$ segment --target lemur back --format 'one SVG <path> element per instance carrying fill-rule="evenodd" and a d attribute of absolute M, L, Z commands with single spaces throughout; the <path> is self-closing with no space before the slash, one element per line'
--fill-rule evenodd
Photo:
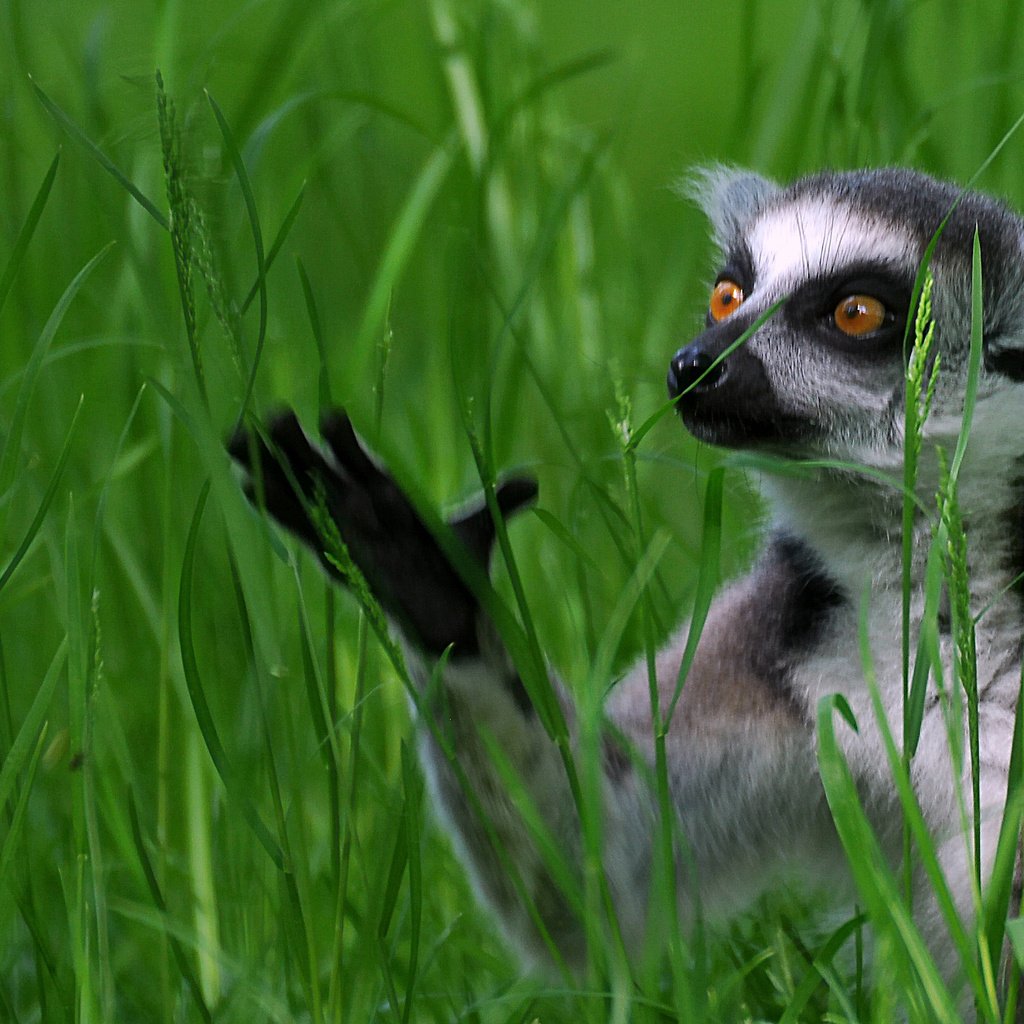
<path fill-rule="evenodd" d="M 926 578 L 941 471 L 936 447 L 952 455 L 962 426 L 970 355 L 972 244 L 977 227 L 984 270 L 983 359 L 969 444 L 959 477 L 978 650 L 982 877 L 990 873 L 1005 802 L 1020 671 L 1022 609 L 1018 582 L 1024 567 L 1024 367 L 1022 221 L 996 201 L 903 169 L 818 174 L 783 188 L 750 173 L 717 168 L 698 176 L 691 188 L 707 211 L 721 256 L 704 332 L 670 359 L 668 389 L 689 432 L 708 444 L 774 455 L 798 471 L 764 477 L 773 513 L 764 551 L 750 573 L 722 591 L 711 607 L 665 739 L 670 801 L 688 852 L 678 867 L 679 911 L 722 916 L 744 910 L 761 892 L 791 880 L 853 897 L 844 856 L 819 773 L 815 720 L 820 701 L 839 692 L 859 725 L 838 730 L 866 811 L 894 867 L 901 857 L 901 813 L 860 650 L 862 609 L 878 688 L 890 728 L 899 736 L 903 713 L 903 475 L 907 321 L 919 265 L 942 224 L 931 260 L 937 377 L 922 450 L 910 550 L 910 645 L 915 649 L 926 611 Z M 478 890 L 517 947 L 535 959 L 584 963 L 587 929 L 525 818 L 542 823 L 562 848 L 573 877 L 582 873 L 582 842 L 573 781 L 481 599 L 480 570 L 487 563 L 495 528 L 486 508 L 455 522 L 440 543 L 391 480 L 364 452 L 341 413 L 322 425 L 326 448 L 315 448 L 290 414 L 271 423 L 268 439 L 235 438 L 232 454 L 257 475 L 268 511 L 312 547 L 338 576 L 318 508 L 333 520 L 351 555 L 404 637 L 421 694 L 424 768 Z M 643 663 L 611 689 L 605 709 L 608 726 L 600 745 L 604 875 L 627 948 L 640 949 L 649 923 L 658 801 L 650 783 L 655 752 L 648 669 Z M 944 677 L 930 680 L 912 769 L 914 786 L 961 915 L 973 920 L 972 865 L 956 792 L 970 793 L 970 757 L 955 769 L 949 741 L 950 709 L 963 698 L 950 688 L 955 655 L 948 608 L 938 615 Z M 963 968 L 924 875 L 918 872 L 915 916 L 947 981 L 962 985 Z M 689 629 L 684 625 L 656 658 L 660 707 L 673 703 Z M 534 496 L 529 481 L 511 480 L 498 490 L 496 508 L 509 515 Z M 570 738 L 577 739 L 572 700 L 559 689 Z M 509 768 L 522 784 L 513 797 L 505 784 Z M 433 669 L 445 654 L 439 686 Z M 771 312 L 740 346 L 741 336 Z"/>

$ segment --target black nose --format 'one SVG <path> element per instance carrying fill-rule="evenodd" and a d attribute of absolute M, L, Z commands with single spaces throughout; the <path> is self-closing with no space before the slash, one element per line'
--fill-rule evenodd
<path fill-rule="evenodd" d="M 667 378 L 669 396 L 674 400 L 699 381 L 694 390 L 701 391 L 709 389 L 719 382 L 725 370 L 725 362 L 720 362 L 709 374 L 708 371 L 715 359 L 699 344 L 691 344 L 678 351 L 670 362 Z"/>

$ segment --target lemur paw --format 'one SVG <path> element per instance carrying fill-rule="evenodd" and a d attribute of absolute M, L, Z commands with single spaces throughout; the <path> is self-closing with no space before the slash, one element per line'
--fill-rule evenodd
<path fill-rule="evenodd" d="M 290 409 L 272 416 L 264 430 L 241 431 L 228 442 L 229 453 L 246 471 L 245 493 L 254 504 L 264 506 L 271 516 L 315 551 L 327 570 L 337 579 L 341 576 L 331 552 L 330 524 L 323 521 L 326 514 L 380 602 L 411 641 L 435 656 L 454 644 L 454 656 L 478 653 L 479 603 L 399 486 L 365 451 L 343 409 L 330 412 L 320 424 L 325 449 L 313 444 Z M 487 506 L 482 506 L 448 524 L 471 557 L 486 567 L 495 538 L 495 527 Z M 506 517 L 533 501 L 538 491 L 535 480 L 515 476 L 498 485 L 496 496 L 501 515 Z"/>

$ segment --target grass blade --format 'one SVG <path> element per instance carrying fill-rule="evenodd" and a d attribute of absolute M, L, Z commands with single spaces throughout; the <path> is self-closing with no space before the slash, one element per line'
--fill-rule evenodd
<path fill-rule="evenodd" d="M 563 742 L 569 737 L 565 715 L 550 680 L 533 623 L 521 578 L 516 565 L 504 518 L 497 504 L 494 474 L 484 450 L 467 420 L 467 433 L 488 507 L 495 527 L 496 545 L 502 554 L 513 590 L 522 624 L 514 633 L 517 642 L 521 639 L 518 650 L 509 649 L 528 694 L 550 736 L 557 742 Z M 454 564 L 461 575 L 464 565 L 469 561 L 464 552 L 458 552 Z M 445 547 L 445 553 L 451 560 L 456 554 L 458 544 Z M 487 580 L 487 598 L 497 597 Z M 508 643 L 508 635 L 502 629 L 501 635 Z M 476 576 L 485 575 L 477 567 Z M 492 609 L 482 601 L 487 611 Z"/>
<path fill-rule="evenodd" d="M 533 104 L 552 88 L 587 74 L 604 68 L 616 60 L 617 53 L 610 49 L 602 49 L 573 58 L 564 62 L 540 75 L 509 101 L 502 111 L 495 116 L 490 126 L 490 145 L 495 147 L 509 129 L 516 115 Z"/>
<path fill-rule="evenodd" d="M 375 348 L 375 340 L 386 321 L 391 295 L 408 260 L 428 214 L 452 166 L 455 150 L 455 140 L 451 138 L 435 150 L 425 164 L 392 230 L 375 276 L 345 369 L 344 379 L 349 380 L 361 379 L 364 366 Z"/>
<path fill-rule="evenodd" d="M 266 254 L 263 276 L 257 275 L 241 307 L 241 315 L 245 314 L 264 283 L 266 275 L 272 267 L 298 216 L 305 196 L 306 182 L 303 182 L 274 239 Z"/>
<path fill-rule="evenodd" d="M 113 241 L 102 248 L 78 273 L 66 289 L 54 308 L 36 343 L 23 373 L 11 425 L 0 456 L 0 496 L 4 495 L 10 487 L 14 477 L 15 461 L 20 453 L 23 434 L 29 406 L 44 359 L 69 306 L 91 273 L 114 245 Z"/>
<path fill-rule="evenodd" d="M 214 1018 L 204 998 L 200 982 L 181 942 L 173 931 L 166 927 L 168 912 L 166 902 L 148 854 L 142 832 L 134 793 L 130 789 L 127 797 L 132 840 L 150 895 L 160 914 L 161 920 L 165 925 L 164 929 L 180 973 L 189 989 L 203 1020 L 207 1024 L 213 1024 Z"/>
<path fill-rule="evenodd" d="M 836 955 L 849 938 L 864 922 L 864 915 L 859 915 L 845 922 L 835 930 L 812 961 L 811 967 L 793 993 L 785 1011 L 777 1024 L 797 1024 L 800 1018 L 800 1014 L 814 992 L 823 981 L 829 982 L 833 973 L 832 964 Z M 836 992 L 845 1000 L 847 994 L 837 987 Z"/>
<path fill-rule="evenodd" d="M 317 350 L 319 363 L 318 382 L 319 414 L 321 418 L 334 406 L 330 391 L 327 352 L 320 317 L 311 283 L 301 259 L 297 257 L 296 264 L 302 287 L 307 313 Z"/>
<path fill-rule="evenodd" d="M 542 522 L 547 529 L 581 561 L 587 565 L 588 569 L 601 573 L 601 567 L 576 536 L 558 519 L 551 513 L 541 507 L 535 507 L 530 510 L 532 514 Z"/>
<path fill-rule="evenodd" d="M 943 671 L 938 624 L 938 620 L 944 585 L 941 556 L 937 545 L 931 545 L 926 566 L 924 610 L 912 676 L 909 682 L 909 697 L 904 720 L 904 737 L 905 755 L 911 759 L 915 753 L 920 739 L 923 723 L 929 680 L 932 672 L 941 683 Z"/>
<path fill-rule="evenodd" d="M 961 427 L 949 472 L 950 488 L 954 490 L 965 454 L 970 435 L 977 395 L 979 377 L 983 354 L 983 291 L 980 237 L 977 227 L 973 237 L 972 260 L 970 350 Z"/>
<path fill-rule="evenodd" d="M 71 450 L 71 445 L 84 399 L 84 395 L 79 401 L 55 469 L 34 517 L 21 543 L 0 575 L 0 592 L 5 587 L 25 556 L 42 525 L 48 510 L 55 496 Z"/>
<path fill-rule="evenodd" d="M 10 825 L 3 842 L 0 846 L 0 879 L 8 877 L 11 861 L 18 844 L 18 839 L 24 826 L 28 804 L 38 765 L 45 743 L 47 728 L 44 723 L 36 737 L 31 758 L 28 764 L 23 783 L 13 813 Z"/>
<path fill-rule="evenodd" d="M 210 488 L 209 481 L 203 487 L 198 499 L 186 543 L 180 583 L 178 609 L 181 656 L 186 685 L 201 733 L 215 767 L 231 797 L 237 803 L 255 835 L 277 868 L 286 871 L 285 859 L 282 851 L 249 798 L 242 781 L 233 770 L 222 743 L 206 698 L 197 663 L 192 626 L 191 596 L 195 557 L 199 528 Z"/>
<path fill-rule="evenodd" d="M 267 269 L 262 236 L 257 207 L 246 168 L 230 127 L 219 106 L 211 94 L 207 90 L 206 95 L 219 127 L 241 189 L 252 234 L 257 265 L 257 281 L 259 300 L 259 322 L 255 351 L 243 398 L 234 429 L 239 429 L 244 421 L 251 399 L 266 337 L 268 305 L 266 278 Z"/>
<path fill-rule="evenodd" d="M 0 277 L 0 310 L 1 312 L 16 277 L 26 250 L 44 209 L 57 172 L 60 156 L 59 151 L 54 157 L 33 202 L 28 215 L 20 230 L 2 277 Z"/>
<path fill-rule="evenodd" d="M 876 928 L 889 934 L 900 954 L 890 957 L 891 964 L 909 998 L 916 992 L 925 998 L 935 1021 L 945 1024 L 958 1024 L 960 1017 L 929 953 L 916 929 L 888 863 L 861 805 L 856 783 L 847 763 L 835 731 L 833 712 L 844 711 L 842 699 L 839 695 L 822 699 L 818 707 L 819 770 L 829 806 L 859 893 Z"/>
<path fill-rule="evenodd" d="M 409 949 L 406 977 L 406 989 L 402 1016 L 403 1024 L 409 1024 L 418 969 L 423 902 L 423 875 L 421 859 L 420 831 L 422 784 L 415 756 L 404 741 L 401 747 L 402 776 L 408 811 L 406 819 L 408 885 L 410 910 Z"/>
<path fill-rule="evenodd" d="M 906 828 L 916 843 L 920 862 L 928 879 L 939 911 L 942 915 L 961 960 L 964 971 L 977 993 L 982 991 L 982 984 L 973 944 L 961 919 L 937 856 L 934 839 L 926 822 L 911 781 L 909 768 L 905 759 L 897 748 L 885 713 L 869 647 L 867 615 L 867 601 L 861 611 L 860 641 L 863 666 L 877 726 L 889 763 L 890 770 L 900 802 Z"/>
<path fill-rule="evenodd" d="M 928 515 L 933 509 L 914 493 L 907 493 L 901 480 L 890 474 L 872 467 L 842 460 L 822 459 L 793 460 L 759 452 L 736 451 L 728 453 L 722 463 L 727 466 L 798 478 L 815 479 L 818 470 L 829 470 L 859 477 L 882 484 L 887 488 L 904 494 L 923 514 Z"/>
<path fill-rule="evenodd" d="M 170 219 L 170 239 L 174 259 L 180 303 L 189 353 L 198 390 L 205 406 L 208 402 L 202 355 L 199 345 L 194 283 L 194 272 L 196 261 L 197 236 L 200 232 L 200 214 L 189 188 L 183 155 L 182 136 L 177 120 L 176 106 L 166 92 L 162 75 L 158 69 L 155 76 L 157 119 L 160 137 L 165 187 Z"/>
<path fill-rule="evenodd" d="M 682 694 L 710 608 L 711 603 L 719 583 L 724 479 L 724 468 L 718 466 L 709 475 L 705 492 L 703 534 L 694 608 L 690 621 L 686 644 L 677 677 L 676 687 L 664 717 L 664 731 L 669 730 L 676 705 Z"/>
<path fill-rule="evenodd" d="M 44 719 L 67 657 L 68 647 L 66 636 L 55 653 L 48 670 L 39 688 L 16 736 L 0 767 L 0 810 L 4 807 L 13 789 L 16 778 L 29 757 L 33 744 L 42 731 Z"/>
<path fill-rule="evenodd" d="M 984 934 L 989 956 L 998 956 L 1002 950 L 1007 916 L 1011 900 L 1024 815 L 1024 669 L 1022 669 L 1022 687 L 1018 694 L 1011 748 L 1011 760 L 1008 778 L 1006 802 L 989 883 L 984 896 Z"/>
<path fill-rule="evenodd" d="M 398 894 L 407 865 L 409 844 L 407 831 L 410 809 L 407 803 L 403 808 L 397 831 L 384 887 L 380 897 L 380 904 L 377 916 L 377 939 L 383 941 L 389 929 L 398 898 Z"/>
<path fill-rule="evenodd" d="M 117 181 L 156 222 L 165 232 L 170 230 L 169 221 L 155 205 L 88 137 L 82 130 L 45 92 L 30 75 L 30 83 L 42 105 L 59 126 Z"/>

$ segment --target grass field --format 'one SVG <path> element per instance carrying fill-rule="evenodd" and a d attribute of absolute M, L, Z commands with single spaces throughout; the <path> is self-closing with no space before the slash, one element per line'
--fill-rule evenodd
<path fill-rule="evenodd" d="M 291 404 L 310 425 L 331 404 L 344 404 L 368 442 L 441 507 L 480 488 L 467 423 L 495 468 L 525 467 L 540 478 L 542 514 L 521 516 L 511 534 L 543 650 L 569 684 L 580 684 L 634 568 L 637 527 L 614 421 L 642 422 L 663 403 L 666 360 L 702 321 L 711 256 L 700 216 L 671 191 L 675 177 L 702 160 L 733 161 L 782 178 L 821 167 L 905 163 L 966 182 L 1024 110 L 1024 3 L 952 0 L 770 4 L 379 0 L 51 4 L 7 0 L 0 7 L 0 1021 L 598 1022 L 892 1020 L 901 999 L 895 967 L 870 995 L 846 959 L 797 935 L 802 908 L 774 903 L 732 929 L 695 934 L 668 971 L 574 982 L 524 975 L 474 902 L 461 869 L 424 803 L 404 692 L 347 595 L 331 591 L 311 560 L 250 515 L 221 446 L 243 414 Z M 668 540 L 649 588 L 660 636 L 688 610 L 700 561 L 705 479 L 716 458 L 666 416 L 635 452 L 644 535 Z M 747 565 L 757 539 L 759 505 L 750 484 L 730 471 L 724 508 L 723 576 Z M 1024 134 L 1009 140 L 978 184 L 1024 206 Z M 632 616 L 617 639 L 615 664 L 626 665 L 643 644 L 641 616 Z"/>

